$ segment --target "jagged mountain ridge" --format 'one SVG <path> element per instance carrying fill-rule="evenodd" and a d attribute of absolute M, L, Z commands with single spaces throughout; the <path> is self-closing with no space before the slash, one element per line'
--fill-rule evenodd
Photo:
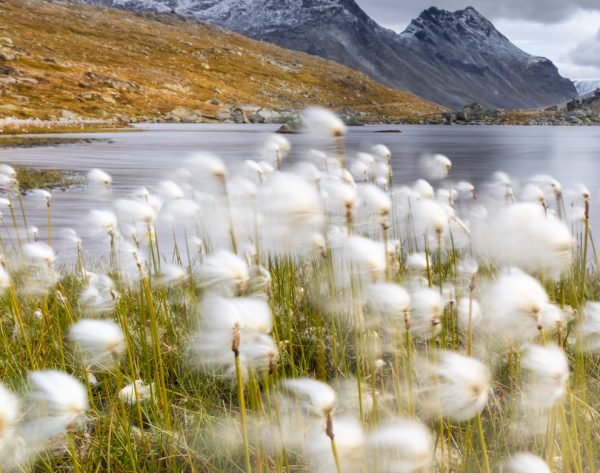
<path fill-rule="evenodd" d="M 486 106 L 506 108 L 522 108 L 541 107 L 565 101 L 576 96 L 577 92 L 572 82 L 560 76 L 556 67 L 547 59 L 529 55 L 515 46 L 473 7 L 451 12 L 432 7 L 424 11 L 400 34 L 381 27 L 366 14 L 354 0 L 79 0 L 143 12 L 170 12 L 212 22 L 248 36 L 330 59 L 366 73 L 382 83 L 408 91 L 450 107 L 459 107 L 471 102 L 479 102 Z"/>
<path fill-rule="evenodd" d="M 579 97 L 584 96 L 593 92 L 600 87 L 600 79 L 584 79 L 580 80 L 572 80 L 577 90 Z"/>

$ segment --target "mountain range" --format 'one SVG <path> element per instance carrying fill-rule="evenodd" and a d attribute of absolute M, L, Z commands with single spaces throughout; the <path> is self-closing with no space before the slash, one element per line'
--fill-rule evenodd
<path fill-rule="evenodd" d="M 478 102 L 485 106 L 504 108 L 536 108 L 563 102 L 578 95 L 573 83 L 560 75 L 554 64 L 549 59 L 530 55 L 518 48 L 496 29 L 493 24 L 472 7 L 452 12 L 432 7 L 424 11 L 400 34 L 382 27 L 367 15 L 354 0 L 78 0 L 101 5 L 122 8 L 138 12 L 172 13 L 214 23 L 252 38 L 268 41 L 286 48 L 305 52 L 338 62 L 365 73 L 383 84 L 408 91 L 448 107 L 459 107 L 472 102 Z"/>
<path fill-rule="evenodd" d="M 0 0 L 0 117 L 35 118 L 81 117 L 130 121 L 171 121 L 200 122 L 245 121 L 281 123 L 309 104 L 332 108 L 343 116 L 358 117 L 365 122 L 419 122 L 440 116 L 444 108 L 413 95 L 381 84 L 356 71 L 335 62 L 248 38 L 214 25 L 171 15 L 138 15 L 126 11 L 56 0 Z"/>
<path fill-rule="evenodd" d="M 596 79 L 584 79 L 580 80 L 572 80 L 577 90 L 579 96 L 584 96 L 593 92 L 600 87 L 600 80 Z"/>

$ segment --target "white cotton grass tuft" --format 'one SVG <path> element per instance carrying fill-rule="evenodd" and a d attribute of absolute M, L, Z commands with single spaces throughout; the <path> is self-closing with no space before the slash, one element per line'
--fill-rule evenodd
<path fill-rule="evenodd" d="M 530 341 L 535 338 L 543 327 L 542 323 L 543 311 L 549 301 L 546 292 L 538 280 L 516 268 L 512 268 L 501 273 L 498 279 L 483 291 L 483 296 L 480 300 L 482 307 L 482 314 L 481 329 L 493 340 L 508 344 L 521 344 Z"/>
<path fill-rule="evenodd" d="M 115 306 L 119 296 L 114 283 L 109 276 L 92 273 L 88 272 L 86 275 L 88 283 L 82 290 L 79 297 L 80 304 L 85 311 L 96 314 L 108 312 L 112 310 Z"/>
<path fill-rule="evenodd" d="M 431 434 L 427 427 L 417 421 L 404 419 L 390 421 L 369 434 L 367 438 L 367 448 L 375 454 L 369 458 L 375 463 L 368 471 L 375 471 L 385 465 L 384 471 L 402 473 L 425 471 L 433 462 L 434 442 Z"/>
<path fill-rule="evenodd" d="M 302 121 L 303 125 L 308 131 L 320 134 L 325 134 L 335 138 L 341 137 L 345 135 L 347 130 L 346 126 L 342 120 L 333 112 L 324 108 L 318 107 L 309 107 L 302 112 Z"/>
<path fill-rule="evenodd" d="M 160 272 L 158 276 L 158 282 L 163 286 L 169 287 L 173 287 L 178 286 L 185 283 L 189 279 L 189 275 L 187 271 L 179 265 L 162 263 L 160 268 Z"/>
<path fill-rule="evenodd" d="M 15 430 L 17 427 L 22 416 L 20 402 L 19 398 L 2 384 L 0 382 L 0 466 L 2 463 L 1 458 L 3 447 L 10 442 L 11 437 L 15 434 Z"/>
<path fill-rule="evenodd" d="M 282 389 L 291 396 L 295 397 L 304 409 L 318 416 L 327 417 L 334 411 L 337 404 L 337 396 L 335 390 L 327 384 L 319 381 L 308 378 L 286 379 L 281 384 Z"/>
<path fill-rule="evenodd" d="M 94 369 L 106 370 L 111 368 L 118 363 L 126 348 L 124 336 L 120 326 L 111 320 L 102 320 L 84 319 L 77 322 L 70 327 L 68 335 L 69 339 L 75 346 L 78 353 L 82 356 L 82 360 L 85 365 Z"/>
<path fill-rule="evenodd" d="M 117 233 L 118 229 L 118 222 L 116 214 L 109 210 L 104 210 L 92 209 L 89 214 L 88 221 L 93 233 L 114 237 Z"/>
<path fill-rule="evenodd" d="M 103 170 L 95 168 L 91 170 L 87 173 L 87 179 L 90 186 L 94 187 L 98 187 L 106 189 L 109 189 L 112 184 L 113 180 L 111 176 Z"/>
<path fill-rule="evenodd" d="M 425 156 L 422 160 L 422 167 L 426 174 L 432 179 L 443 179 L 449 175 L 452 167 L 452 163 L 450 159 L 444 155 L 440 154 L 433 154 L 435 155 Z"/>
<path fill-rule="evenodd" d="M 496 262 L 501 266 L 517 266 L 527 271 L 540 271 L 552 277 L 556 277 L 568 270 L 573 259 L 574 240 L 569 229 L 562 221 L 551 215 L 547 215 L 541 205 L 530 203 L 519 203 L 505 207 L 498 212 L 490 215 L 484 223 L 478 227 L 473 239 L 474 245 L 480 255 Z"/>
<path fill-rule="evenodd" d="M 257 197 L 257 202 L 261 224 L 257 230 L 261 250 L 274 255 L 306 254 L 312 251 L 312 236 L 322 230 L 325 221 L 324 210 L 316 187 L 300 177 L 290 173 L 278 173 L 262 186 Z"/>
<path fill-rule="evenodd" d="M 436 337 L 440 332 L 445 303 L 443 298 L 439 291 L 429 288 L 420 288 L 411 292 L 410 334 L 418 339 L 429 340 Z"/>
<path fill-rule="evenodd" d="M 158 186 L 158 190 L 164 197 L 169 199 L 178 200 L 184 198 L 185 194 L 182 188 L 175 182 L 171 180 L 166 180 L 160 182 Z"/>
<path fill-rule="evenodd" d="M 6 289 L 8 289 L 11 285 L 11 279 L 10 275 L 3 265 L 0 265 L 0 295 L 3 294 Z"/>
<path fill-rule="evenodd" d="M 42 189 L 34 189 L 30 191 L 31 195 L 37 198 L 41 201 L 48 207 L 49 207 L 51 203 L 52 197 L 51 193 L 46 190 Z"/>
<path fill-rule="evenodd" d="M 378 158 L 386 162 L 390 161 L 392 157 L 392 153 L 388 147 L 382 144 L 375 144 L 371 149 L 372 153 Z"/>
<path fill-rule="evenodd" d="M 426 253 L 422 252 L 412 253 L 407 256 L 406 260 L 406 264 L 407 268 L 418 271 L 425 271 L 428 266 L 428 258 Z"/>
<path fill-rule="evenodd" d="M 378 283 L 367 286 L 365 293 L 365 300 L 366 306 L 369 312 L 374 318 L 373 322 L 387 331 L 404 331 L 409 324 L 410 314 L 410 294 L 402 286 L 392 283 Z"/>
<path fill-rule="evenodd" d="M 373 214 L 384 217 L 388 215 L 391 209 L 392 204 L 389 195 L 380 188 L 372 184 L 366 184 L 358 187 L 358 193 L 362 201 L 364 206 L 370 214 Z"/>
<path fill-rule="evenodd" d="M 577 341 L 576 348 L 580 351 L 588 353 L 595 353 L 600 352 L 600 302 L 594 302 L 590 301 L 585 305 L 582 317 L 577 325 Z"/>
<path fill-rule="evenodd" d="M 566 395 L 569 376 L 569 365 L 565 354 L 557 345 L 540 346 L 536 345 L 528 345 L 524 351 L 521 364 L 525 374 L 525 387 L 523 401 L 525 405 L 536 410 L 546 410 L 551 408 L 562 400 Z"/>
<path fill-rule="evenodd" d="M 244 260 L 238 256 L 226 250 L 219 250 L 213 254 L 206 257 L 199 270 L 200 281 L 202 285 L 211 289 L 225 294 L 232 295 L 242 292 L 246 288 L 249 278 L 249 270 L 248 266 Z"/>
<path fill-rule="evenodd" d="M 154 383 L 147 384 L 143 381 L 138 379 L 122 388 L 118 393 L 118 397 L 124 404 L 132 405 L 151 399 L 154 391 Z"/>
<path fill-rule="evenodd" d="M 365 434 L 359 421 L 353 417 L 346 416 L 336 419 L 335 425 L 336 429 L 335 438 L 335 443 L 341 471 L 349 473 L 358 472 L 360 467 L 364 463 L 365 445 Z M 309 459 L 312 473 L 328 473 L 336 471 L 336 466 L 331 447 L 331 441 L 321 424 L 313 425 L 307 434 L 303 445 Z"/>
<path fill-rule="evenodd" d="M 463 297 L 458 300 L 456 309 L 457 319 L 459 327 L 464 333 L 468 332 L 470 323 L 472 328 L 477 328 L 481 322 L 482 314 L 481 306 L 478 301 L 469 297 Z"/>
<path fill-rule="evenodd" d="M 32 264 L 37 265 L 42 265 L 48 267 L 52 267 L 54 264 L 56 259 L 56 255 L 53 249 L 48 245 L 42 242 L 35 242 L 33 243 L 28 243 L 23 246 L 23 252 L 25 256 L 29 259 Z"/>
<path fill-rule="evenodd" d="M 453 352 L 445 351 L 439 353 L 433 360 L 424 362 L 418 382 L 417 395 L 417 400 L 424 416 L 434 419 L 443 418 L 458 422 L 462 422 L 473 418 L 485 408 L 491 388 L 491 377 L 488 368 L 478 360 Z"/>
<path fill-rule="evenodd" d="M 551 473 L 551 470 L 543 459 L 531 453 L 519 453 L 514 455 L 500 466 L 499 473 Z"/>
<path fill-rule="evenodd" d="M 357 275 L 370 276 L 371 280 L 375 280 L 385 271 L 386 265 L 386 252 L 383 243 L 356 235 L 352 235 L 345 238 L 343 242 L 343 254 L 346 261 Z"/>
<path fill-rule="evenodd" d="M 439 203 L 428 199 L 416 201 L 413 208 L 414 230 L 416 236 L 421 238 L 425 235 L 432 240 L 434 246 L 441 245 L 443 237 L 449 225 L 449 215 L 447 209 Z"/>
<path fill-rule="evenodd" d="M 42 416 L 55 423 L 57 429 L 67 429 L 83 419 L 88 407 L 87 391 L 80 381 L 63 372 L 51 370 L 37 371 L 29 373 L 29 378 L 32 388 L 29 397 Z"/>
<path fill-rule="evenodd" d="M 190 352 L 192 356 L 192 363 L 207 371 L 211 370 L 231 379 L 235 375 L 234 358 L 232 351 L 234 343 L 239 356 L 239 360 L 243 371 L 271 371 L 278 357 L 278 350 L 272 338 L 268 335 L 273 327 L 273 317 L 269 306 L 265 299 L 248 297 L 226 298 L 214 293 L 206 295 L 201 304 L 201 313 L 199 326 L 190 346 Z M 247 375 L 242 378 L 247 381 Z"/>

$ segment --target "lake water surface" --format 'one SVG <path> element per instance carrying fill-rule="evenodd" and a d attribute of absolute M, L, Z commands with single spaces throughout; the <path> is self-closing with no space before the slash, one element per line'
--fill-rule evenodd
<path fill-rule="evenodd" d="M 373 144 L 382 143 L 392 150 L 394 177 L 397 183 L 408 183 L 422 176 L 419 160 L 424 153 L 444 153 L 453 161 L 453 180 L 470 180 L 477 185 L 490 178 L 494 171 L 502 170 L 521 181 L 536 173 L 549 174 L 561 181 L 565 188 L 581 182 L 589 186 L 593 199 L 599 196 L 600 180 L 600 127 L 448 126 L 367 126 L 350 128 L 346 141 L 349 158 L 357 151 L 368 150 Z M 209 151 L 217 153 L 229 164 L 233 166 L 245 159 L 260 159 L 260 148 L 267 135 L 278 128 L 271 125 L 206 125 L 151 124 L 139 126 L 144 132 L 56 135 L 104 139 L 108 141 L 47 147 L 12 149 L 0 149 L 0 162 L 15 165 L 83 171 L 98 167 L 112 174 L 114 194 L 121 197 L 139 186 L 151 187 L 161 180 L 170 178 L 176 169 L 195 151 Z M 73 189 L 66 192 L 54 191 L 52 209 L 56 237 L 55 245 L 59 252 L 66 242 L 60 240 L 59 227 L 72 227 L 85 236 L 85 220 L 91 208 L 108 208 L 109 204 L 84 189 Z M 44 238 L 46 211 L 36 198 L 25 196 L 28 217 L 33 225 L 38 225 Z M 308 149 L 319 146 L 304 135 L 286 135 L 294 147 L 288 162 L 299 160 Z M 381 133 L 383 130 L 398 130 L 402 133 Z M 593 218 L 599 221 L 600 213 L 594 213 Z"/>

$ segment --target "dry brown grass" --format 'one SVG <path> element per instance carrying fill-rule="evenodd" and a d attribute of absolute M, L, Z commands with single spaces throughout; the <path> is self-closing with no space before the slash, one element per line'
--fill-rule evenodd
<path fill-rule="evenodd" d="M 0 75 L 0 116 L 53 118 L 66 109 L 87 117 L 106 118 L 121 114 L 133 117 L 148 117 L 166 113 L 178 106 L 200 111 L 207 119 L 216 118 L 220 107 L 209 102 L 213 98 L 222 104 L 251 105 L 275 109 L 299 109 L 311 103 L 337 109 L 346 106 L 368 113 L 370 120 L 418 120 L 441 111 L 441 107 L 406 93 L 383 86 L 358 73 L 336 63 L 305 54 L 289 51 L 270 44 L 255 41 L 210 25 L 168 16 L 142 16 L 115 10 L 40 0 L 0 0 L 0 36 L 10 37 L 23 56 L 4 64 L 16 69 L 9 74 Z"/>

